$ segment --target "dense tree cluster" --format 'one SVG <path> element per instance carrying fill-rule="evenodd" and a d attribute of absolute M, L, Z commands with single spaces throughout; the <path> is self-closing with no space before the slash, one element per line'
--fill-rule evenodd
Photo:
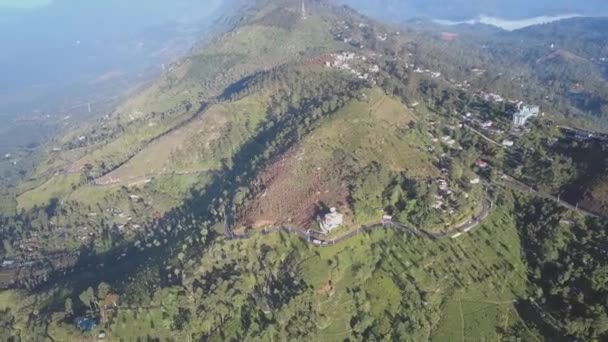
<path fill-rule="evenodd" d="M 595 338 L 602 340 L 608 338 L 608 272 L 608 235 L 605 229 L 607 224 L 606 220 L 592 218 L 582 221 L 565 222 L 560 219 L 563 210 L 551 202 L 541 200 L 521 201 L 517 207 L 518 224 L 523 243 L 523 250 L 528 263 L 530 280 L 533 288 L 528 303 L 536 319 L 545 322 L 555 336 L 569 335 L 586 340 Z"/>

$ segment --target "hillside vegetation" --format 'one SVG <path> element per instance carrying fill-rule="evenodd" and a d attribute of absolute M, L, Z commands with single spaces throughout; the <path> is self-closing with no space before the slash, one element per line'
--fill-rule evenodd
<path fill-rule="evenodd" d="M 319 127 L 295 145 L 290 152 L 267 167 L 259 180 L 260 197 L 244 210 L 243 219 L 253 226 L 293 223 L 296 227 L 309 227 L 313 218 L 320 213 L 319 205 L 333 206 L 350 213 L 353 225 L 360 225 L 379 221 L 385 211 L 381 196 L 392 175 L 402 174 L 421 180 L 438 175 L 438 171 L 429 155 L 423 152 L 427 138 L 418 131 L 409 127 L 414 124 L 415 117 L 399 100 L 387 96 L 382 90 L 375 88 L 365 92 L 357 99 L 352 99 L 333 115 L 319 123 Z M 348 211 L 355 210 L 354 216 Z"/>
<path fill-rule="evenodd" d="M 437 27 L 398 30 L 320 0 L 307 1 L 307 12 L 297 0 L 259 1 L 236 14 L 238 25 L 170 67 L 162 77 L 109 114 L 54 139 L 28 179 L 6 193 L 14 210 L 0 214 L 0 287 L 0 336 L 14 341 L 45 340 L 96 340 L 102 332 L 111 341 L 513 341 L 606 340 L 606 248 L 604 182 L 608 160 L 604 135 L 555 126 L 567 118 L 604 120 L 604 113 L 572 102 L 565 94 L 579 71 L 591 72 L 600 66 L 581 51 L 568 47 L 553 50 L 541 41 L 527 50 L 513 35 L 491 45 L 485 32 L 448 40 Z M 522 127 L 513 127 L 512 119 L 520 103 L 541 105 L 546 114 L 531 119 Z M 324 236 L 317 221 L 334 207 L 345 216 L 341 226 Z M 581 86 L 597 96 L 604 87 L 596 75 Z"/>
<path fill-rule="evenodd" d="M 71 133 L 54 143 L 54 148 L 60 147 L 60 151 L 50 151 L 37 168 L 30 183 L 21 187 L 23 192 L 39 185 L 57 172 L 79 173 L 85 171 L 96 178 L 106 175 L 126 163 L 143 149 L 173 131 L 181 129 L 200 118 L 210 102 L 214 102 L 232 84 L 243 78 L 294 60 L 302 60 L 338 49 L 342 45 L 332 39 L 328 23 L 316 16 L 302 21 L 298 16 L 290 27 L 283 27 L 279 24 L 273 25 L 272 17 L 266 22 L 253 22 L 217 39 L 199 53 L 173 65 L 168 72 L 142 93 L 121 106 L 112 114 L 87 127 Z M 138 178 L 139 174 L 132 175 L 127 173 L 127 178 Z M 212 132 L 208 134 L 221 134 L 221 131 Z"/>

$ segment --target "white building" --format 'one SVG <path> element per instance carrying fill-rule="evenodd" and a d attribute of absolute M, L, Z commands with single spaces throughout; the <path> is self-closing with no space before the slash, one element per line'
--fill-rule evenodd
<path fill-rule="evenodd" d="M 487 129 L 492 127 L 494 123 L 491 121 L 486 121 L 482 123 L 481 122 L 481 127 Z"/>
<path fill-rule="evenodd" d="M 519 112 L 515 113 L 513 119 L 513 126 L 520 127 L 525 125 L 529 119 L 533 117 L 537 117 L 540 111 L 540 107 L 536 106 L 524 106 L 521 102 L 518 105 Z"/>
<path fill-rule="evenodd" d="M 339 227 L 343 224 L 344 215 L 337 212 L 336 208 L 331 208 L 329 213 L 324 216 L 320 223 L 321 228 L 324 233 L 328 233 L 334 230 Z"/>
<path fill-rule="evenodd" d="M 506 139 L 502 141 L 502 145 L 506 147 L 512 147 L 514 144 L 514 142 L 515 141 Z"/>

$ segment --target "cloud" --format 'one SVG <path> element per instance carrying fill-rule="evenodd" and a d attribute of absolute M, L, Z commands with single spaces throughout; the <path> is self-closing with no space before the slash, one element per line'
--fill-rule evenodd
<path fill-rule="evenodd" d="M 23 10 L 31 9 L 35 9 L 47 6 L 51 4 L 54 0 L 0 0 L 0 9 L 25 9 Z"/>

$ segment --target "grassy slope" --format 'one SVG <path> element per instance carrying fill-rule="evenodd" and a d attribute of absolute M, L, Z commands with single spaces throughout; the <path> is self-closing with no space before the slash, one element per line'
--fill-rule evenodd
<path fill-rule="evenodd" d="M 305 224 L 306 217 L 313 214 L 315 203 L 322 202 L 329 206 L 342 206 L 341 210 L 348 211 L 346 206 L 349 187 L 355 184 L 353 178 L 375 162 L 392 172 L 405 171 L 409 176 L 419 179 L 437 175 L 438 171 L 433 167 L 431 156 L 421 150 L 427 143 L 428 138 L 417 131 L 408 129 L 408 123 L 416 118 L 399 100 L 386 96 L 380 89 L 373 89 L 367 92 L 367 100 L 353 100 L 331 117 L 327 119 L 284 158 L 269 166 L 265 173 L 269 174 L 276 173 L 276 176 L 261 176 L 267 180 L 265 194 L 252 203 L 246 214 L 245 223 L 257 226 L 267 223 L 282 223 L 291 218 L 295 224 Z M 370 213 L 348 218 L 351 223 L 362 224 L 378 221 L 383 211 L 382 202 L 377 199 L 386 184 L 380 185 L 369 193 L 363 194 L 366 203 L 358 203 L 354 205 L 371 207 Z"/>
<path fill-rule="evenodd" d="M 202 99 L 210 99 L 221 94 L 226 87 L 246 76 L 290 61 L 296 58 L 306 58 L 321 53 L 339 49 L 343 46 L 334 40 L 329 33 L 328 23 L 319 17 L 311 17 L 306 20 L 297 20 L 294 26 L 288 29 L 281 27 L 257 24 L 245 26 L 218 39 L 200 52 L 177 63 L 164 75 L 149 87 L 119 107 L 105 124 L 111 127 L 122 126 L 127 127 L 126 132 L 113 137 L 108 141 L 98 142 L 84 148 L 53 153 L 49 152 L 36 169 L 35 177 L 46 180 L 58 170 L 67 169 L 76 171 L 88 163 L 99 165 L 102 161 L 109 165 L 117 165 L 125 161 L 150 141 L 194 114 L 179 107 L 185 101 L 193 104 L 193 111 Z M 81 136 L 91 137 L 99 130 L 100 122 L 95 122 L 74 130 L 59 138 L 52 146 L 62 146 L 77 139 Z M 169 117 L 161 120 L 151 114 L 173 111 Z M 23 191 L 27 191 L 41 183 L 30 183 Z"/>
<path fill-rule="evenodd" d="M 138 179 L 154 170 L 159 171 L 167 170 L 174 171 L 175 163 L 170 160 L 162 164 L 164 158 L 170 155 L 186 165 L 177 166 L 177 171 L 190 172 L 216 168 L 221 158 L 192 158 L 183 154 L 202 151 L 180 150 L 178 144 L 185 141 L 177 134 L 170 134 L 169 140 L 164 138 L 148 147 L 148 143 L 193 115 L 199 101 L 217 96 L 229 85 L 247 75 L 285 63 L 296 58 L 303 58 L 338 49 L 342 46 L 329 34 L 329 24 L 320 17 L 311 17 L 306 20 L 298 20 L 289 29 L 271 25 L 253 24 L 245 26 L 218 39 L 199 53 L 177 64 L 158 81 L 116 110 L 106 125 L 121 125 L 127 127 L 125 132 L 108 141 L 96 143 L 86 147 L 57 153 L 49 153 L 38 166 L 33 180 L 20 187 L 22 193 L 27 192 L 36 196 L 24 195 L 18 202 L 31 206 L 33 202 L 29 197 L 35 197 L 36 203 L 45 204 L 51 198 L 43 194 L 69 193 L 72 189 L 65 189 L 55 181 L 48 181 L 57 170 L 65 169 L 75 172 L 88 163 L 98 166 L 104 163 L 111 168 L 126 161 L 146 146 L 147 150 L 119 171 L 117 177 L 128 179 Z M 58 140 L 57 145 L 61 146 L 82 136 L 92 136 L 100 124 L 95 123 L 66 135 Z M 227 120 L 217 113 L 208 120 L 195 121 L 204 132 L 201 142 L 225 132 L 214 132 L 210 119 Z M 225 115 L 236 119 L 236 114 L 243 114 L 244 108 L 233 108 L 229 106 L 215 107 L 221 111 L 236 110 Z M 189 112 L 178 106 L 187 100 L 194 105 Z M 193 144 L 195 127 L 184 128 L 191 138 L 188 143 Z M 171 111 L 167 117 L 159 118 L 157 113 Z M 172 144 L 177 136 L 176 146 L 159 146 L 165 143 Z M 155 155 L 152 165 L 147 165 L 150 155 Z M 242 105 L 253 105 L 254 113 L 259 106 L 251 102 Z M 231 137 L 239 137 L 239 131 L 233 131 Z M 183 153 L 177 157 L 170 152 Z M 50 190 L 53 184 L 58 185 Z M 153 153 L 161 153 L 158 157 Z"/>
<path fill-rule="evenodd" d="M 73 189 L 81 184 L 81 176 L 77 174 L 71 175 L 58 175 L 48 180 L 48 181 L 32 190 L 25 192 L 17 198 L 18 204 L 18 208 L 22 208 L 29 209 L 36 205 L 41 206 L 46 206 L 51 198 L 61 198 L 68 195 L 73 191 Z"/>
<path fill-rule="evenodd" d="M 254 133 L 258 125 L 265 117 L 265 98 L 261 95 L 247 97 L 233 103 L 215 105 L 201 115 L 198 119 L 150 144 L 132 158 L 125 164 L 116 170 L 99 179 L 101 181 L 119 180 L 119 184 L 128 184 L 143 178 L 164 174 L 177 173 L 192 173 L 218 169 L 222 158 L 230 158 L 235 151 Z M 222 146 L 224 142 L 229 142 L 231 146 Z"/>

